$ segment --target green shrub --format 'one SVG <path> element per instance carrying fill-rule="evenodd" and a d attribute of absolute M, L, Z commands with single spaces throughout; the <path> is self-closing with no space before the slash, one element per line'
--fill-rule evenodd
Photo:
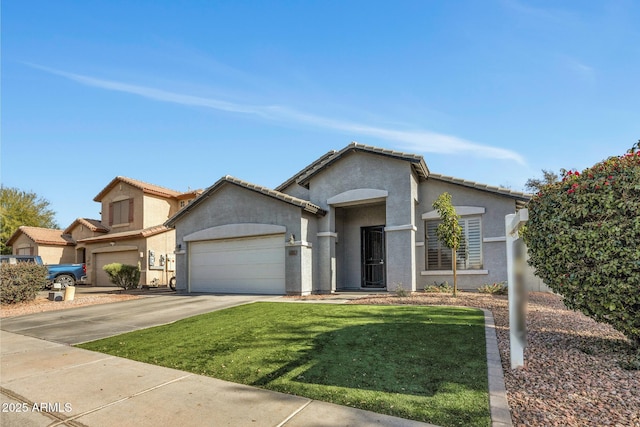
<path fill-rule="evenodd" d="M 508 286 L 503 283 L 505 282 L 501 283 L 486 284 L 478 288 L 479 293 L 484 293 L 500 295 L 506 295 L 508 292 Z"/>
<path fill-rule="evenodd" d="M 103 266 L 103 270 L 107 273 L 112 283 L 126 290 L 129 289 L 133 289 L 137 288 L 140 278 L 140 269 L 136 266 L 117 263 L 113 263 Z"/>
<path fill-rule="evenodd" d="M 397 297 L 407 297 L 411 296 L 411 292 L 402 287 L 401 283 L 396 286 L 395 293 Z"/>
<path fill-rule="evenodd" d="M 565 173 L 562 181 L 544 186 L 541 190 L 529 203 L 529 220 L 523 235 L 529 248 L 530 262 L 537 274 L 554 291 L 562 295 L 568 308 L 580 311 L 598 321 L 610 324 L 633 341 L 640 344 L 640 153 L 631 151 L 626 156 L 612 157 L 580 172 L 569 171 Z"/>
<path fill-rule="evenodd" d="M 428 293 L 449 293 L 453 292 L 453 287 L 451 287 L 447 281 L 443 282 L 439 284 L 438 283 L 434 281 L 434 284 L 425 287 L 425 292 Z"/>
<path fill-rule="evenodd" d="M 2 263 L 0 266 L 0 302 L 3 304 L 10 304 L 34 300 L 40 290 L 44 288 L 47 282 L 48 270 L 46 266 L 38 265 L 34 263 L 22 263 L 14 264 Z"/>

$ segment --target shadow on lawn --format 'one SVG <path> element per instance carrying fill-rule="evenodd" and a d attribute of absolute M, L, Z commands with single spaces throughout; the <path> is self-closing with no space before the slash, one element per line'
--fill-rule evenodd
<path fill-rule="evenodd" d="M 487 375 L 484 330 L 484 325 L 474 324 L 433 324 L 397 322 L 350 326 L 318 335 L 313 342 L 312 348 L 300 354 L 297 359 L 257 379 L 252 385 L 261 387 L 282 379 L 295 383 L 362 389 L 391 393 L 431 396 L 437 393 L 463 389 L 470 390 L 487 390 Z"/>

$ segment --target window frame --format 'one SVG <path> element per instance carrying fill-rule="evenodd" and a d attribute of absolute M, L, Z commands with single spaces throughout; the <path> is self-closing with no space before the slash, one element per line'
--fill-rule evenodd
<path fill-rule="evenodd" d="M 459 222 L 463 226 L 464 242 L 458 250 L 456 254 L 457 266 L 457 271 L 484 271 L 483 234 L 483 223 L 481 214 L 461 216 Z M 452 271 L 451 257 L 449 254 L 449 265 L 443 263 L 443 255 L 446 251 L 450 254 L 452 251 L 441 243 L 435 234 L 435 229 L 442 220 L 438 218 L 429 218 L 424 220 L 425 256 L 424 261 L 425 271 L 429 272 L 442 271 Z M 468 246 L 466 242 L 469 242 L 470 227 L 469 222 L 478 220 L 476 228 L 479 230 L 477 241 L 474 246 L 478 247 L 477 252 L 480 263 L 469 264 Z M 431 266 L 429 261 L 430 243 L 434 238 L 437 245 L 438 257 L 438 262 L 436 266 Z M 432 232 L 432 238 L 429 237 L 430 225 Z"/>
<path fill-rule="evenodd" d="M 109 226 L 120 225 L 125 225 L 129 224 L 133 222 L 134 214 L 134 208 L 133 198 L 128 199 L 120 200 L 109 203 Z M 116 211 L 118 211 L 117 219 L 116 216 Z M 126 205 L 126 211 L 124 212 L 124 208 Z"/>

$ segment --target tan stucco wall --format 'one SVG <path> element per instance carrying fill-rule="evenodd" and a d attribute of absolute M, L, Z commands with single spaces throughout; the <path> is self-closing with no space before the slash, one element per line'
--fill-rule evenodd
<path fill-rule="evenodd" d="M 155 278 L 160 279 L 162 284 L 166 284 L 168 280 L 173 274 L 167 275 L 164 270 L 151 269 L 148 264 L 149 258 L 149 250 L 153 250 L 156 258 L 156 265 L 159 264 L 160 255 L 167 257 L 167 254 L 173 254 L 175 249 L 175 229 L 146 238 L 141 237 L 132 239 L 123 240 L 119 240 L 111 242 L 107 240 L 97 243 L 83 244 L 86 249 L 87 278 L 88 284 L 94 284 L 97 274 L 95 262 L 96 260 L 96 253 L 128 251 L 134 250 L 143 255 L 139 260 L 141 271 L 141 284 L 149 284 Z"/>
<path fill-rule="evenodd" d="M 95 237 L 105 233 L 94 232 L 83 224 L 76 224 L 70 231 L 72 238 L 76 241 L 86 238 Z"/>
<path fill-rule="evenodd" d="M 13 254 L 20 254 L 21 250 L 25 250 L 30 248 L 30 252 L 25 252 L 22 254 L 29 255 L 38 255 L 38 248 L 36 244 L 29 238 L 23 234 L 18 236 L 15 241 L 12 247 Z"/>
<path fill-rule="evenodd" d="M 140 283 L 151 284 L 153 279 L 157 279 L 160 285 L 167 285 L 170 278 L 175 275 L 175 262 L 172 269 L 168 271 L 167 257 L 170 256 L 174 257 L 175 243 L 175 229 L 169 232 L 163 233 L 147 238 L 147 250 L 144 261 L 146 270 L 145 281 Z M 149 266 L 149 251 L 154 251 L 155 257 L 155 266 Z M 160 266 L 160 259 L 162 255 L 165 259 L 164 266 Z"/>
<path fill-rule="evenodd" d="M 75 263 L 75 249 L 71 246 L 45 245 L 41 244 L 37 244 L 27 236 L 21 235 L 16 240 L 12 247 L 13 253 L 18 254 L 20 249 L 31 247 L 33 255 L 39 255 L 42 259 L 44 264 L 58 264 Z"/>
<path fill-rule="evenodd" d="M 162 224 L 174 213 L 177 211 L 177 201 L 146 195 L 143 198 L 144 216 L 142 229 Z"/>
<path fill-rule="evenodd" d="M 87 284 L 96 284 L 96 268 L 96 253 L 107 252 L 114 252 L 130 250 L 146 253 L 146 239 L 142 238 L 112 242 L 106 241 L 95 243 L 85 244 L 86 254 Z M 141 266 L 143 270 L 146 268 L 144 264 L 144 258 L 140 258 Z M 115 243 L 112 246 L 111 243 Z"/>
<path fill-rule="evenodd" d="M 104 196 L 101 202 L 102 206 L 102 215 L 101 220 L 103 224 L 111 226 L 112 232 L 122 232 L 135 230 L 143 228 L 143 191 L 120 181 L 115 187 Z M 134 202 L 133 208 L 134 210 L 134 220 L 130 223 L 117 224 L 109 225 L 109 203 L 130 199 L 133 198 Z"/>

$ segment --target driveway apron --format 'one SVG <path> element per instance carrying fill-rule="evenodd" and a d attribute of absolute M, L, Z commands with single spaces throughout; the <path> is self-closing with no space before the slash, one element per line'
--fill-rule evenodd
<path fill-rule="evenodd" d="M 272 296 L 238 295 L 191 295 L 163 294 L 115 303 L 87 306 L 66 310 L 60 310 L 4 319 L 0 323 L 2 330 L 64 344 L 72 345 L 95 340 L 136 330 L 169 323 L 192 316 L 257 301 L 266 301 L 280 298 Z"/>

